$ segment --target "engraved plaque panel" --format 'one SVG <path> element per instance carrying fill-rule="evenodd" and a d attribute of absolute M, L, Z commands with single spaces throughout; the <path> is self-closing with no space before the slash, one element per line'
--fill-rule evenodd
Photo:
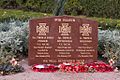
<path fill-rule="evenodd" d="M 96 21 L 80 18 L 73 17 L 67 16 L 60 16 L 56 17 L 51 17 L 47 18 L 37 19 L 30 20 L 30 24 L 29 45 L 29 51 L 28 55 L 29 59 L 29 65 L 38 64 L 56 64 L 64 62 L 70 62 L 83 61 L 86 63 L 92 62 L 97 60 L 97 54 L 98 36 L 98 24 Z"/>

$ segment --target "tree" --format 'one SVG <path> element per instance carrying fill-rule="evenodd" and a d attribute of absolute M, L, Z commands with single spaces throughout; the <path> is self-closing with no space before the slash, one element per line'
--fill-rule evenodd
<path fill-rule="evenodd" d="M 57 0 L 57 4 L 55 9 L 54 12 L 55 17 L 56 16 L 63 15 L 64 13 L 64 5 L 66 1 L 67 0 Z"/>

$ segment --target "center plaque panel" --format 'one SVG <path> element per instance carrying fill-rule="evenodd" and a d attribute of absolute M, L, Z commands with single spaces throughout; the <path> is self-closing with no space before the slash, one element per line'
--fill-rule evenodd
<path fill-rule="evenodd" d="M 81 61 L 87 63 L 97 60 L 97 54 L 98 36 L 98 26 L 97 22 L 91 20 L 79 18 L 67 16 L 60 16 L 58 17 L 52 17 L 48 18 L 36 19 L 30 20 L 30 26 L 29 43 L 29 54 L 28 52 L 29 58 L 29 65 L 38 64 L 58 64 L 64 62 L 72 62 Z"/>

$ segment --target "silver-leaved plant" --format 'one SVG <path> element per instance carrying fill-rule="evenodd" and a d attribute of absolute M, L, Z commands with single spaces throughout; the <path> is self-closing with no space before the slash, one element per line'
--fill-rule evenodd
<path fill-rule="evenodd" d="M 106 57 L 108 60 L 113 59 L 116 63 L 116 61 L 120 61 L 120 30 L 114 29 L 116 30 L 99 30 L 99 35 L 98 36 L 99 40 L 98 38 L 99 42 L 100 43 L 102 43 L 102 46 L 104 47 L 103 51 L 104 49 L 105 54 L 103 54 L 103 57 Z M 101 46 L 100 44 L 98 45 Z"/>
<path fill-rule="evenodd" d="M 0 56 L 2 56 L 2 53 L 7 50 L 9 50 L 13 52 L 13 53 L 22 52 L 26 52 L 28 48 L 27 49 L 28 39 L 28 29 L 29 31 L 28 26 L 28 22 L 13 21 L 9 22 L 0 23 Z"/>

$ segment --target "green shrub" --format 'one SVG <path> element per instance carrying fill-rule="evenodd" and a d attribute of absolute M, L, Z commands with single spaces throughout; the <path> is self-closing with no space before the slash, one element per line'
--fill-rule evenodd
<path fill-rule="evenodd" d="M 46 13 L 52 13 L 54 6 L 54 1 L 52 0 L 27 0 L 24 6 L 25 8 L 25 10 L 30 10 L 35 11 L 39 12 L 38 11 Z"/>
<path fill-rule="evenodd" d="M 82 6 L 80 5 L 80 1 L 78 0 L 68 0 L 65 5 L 65 11 L 64 9 L 65 13 L 65 14 L 72 15 L 78 15 L 82 14 Z"/>
<path fill-rule="evenodd" d="M 79 1 L 83 4 L 80 5 L 83 7 L 83 14 L 87 16 L 103 17 L 106 18 L 118 18 L 116 19 L 120 18 L 120 0 L 81 0 Z"/>

